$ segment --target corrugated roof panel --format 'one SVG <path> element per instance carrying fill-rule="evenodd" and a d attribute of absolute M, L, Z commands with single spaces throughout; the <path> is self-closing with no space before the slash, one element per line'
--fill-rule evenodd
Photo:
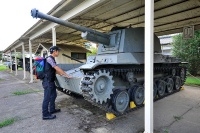
<path fill-rule="evenodd" d="M 113 0 L 111 1 L 106 1 L 93 8 L 87 12 L 78 16 L 71 20 L 71 22 L 95 29 L 100 31 L 105 32 L 109 31 L 113 26 L 126 26 L 133 25 L 133 27 L 142 26 L 144 26 L 144 1 L 132 0 L 118 1 L 120 0 Z M 164 29 L 165 30 L 177 28 L 179 28 L 188 23 L 187 19 L 185 23 L 181 20 L 186 19 L 190 17 L 197 17 L 199 13 L 197 7 L 199 7 L 200 2 L 195 3 L 192 1 L 175 0 L 171 1 L 155 1 L 155 32 L 159 32 Z M 62 26 L 58 26 L 56 29 L 57 33 L 57 38 L 59 38 L 59 41 L 74 44 L 73 42 L 80 44 L 85 40 L 81 39 L 80 34 L 80 32 L 76 32 L 75 30 Z M 200 19 L 189 19 L 196 22 Z M 174 21 L 182 21 L 180 23 L 173 23 Z M 184 11 L 186 10 L 191 10 L 189 11 Z"/>
<path fill-rule="evenodd" d="M 99 16 L 100 15 L 105 14 L 106 16 L 106 13 L 110 10 L 111 10 L 116 7 L 120 5 L 129 1 L 132 1 L 130 0 L 120 0 L 120 1 L 118 0 L 117 2 L 114 0 L 109 0 L 111 1 L 106 1 L 103 3 L 94 8 L 86 13 L 80 16 L 83 16 L 81 17 L 89 16 L 93 18 L 95 18 Z"/>

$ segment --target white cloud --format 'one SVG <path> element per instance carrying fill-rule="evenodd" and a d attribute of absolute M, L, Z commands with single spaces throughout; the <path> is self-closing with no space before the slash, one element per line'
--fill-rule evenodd
<path fill-rule="evenodd" d="M 62 0 L 6 0 L 0 2 L 0 18 L 1 16 L 0 23 L 0 50 L 3 50 L 13 43 L 16 40 L 32 26 L 39 20 L 33 19 L 30 13 L 31 9 L 35 8 L 45 13 L 49 12 L 55 5 L 61 1 Z"/>

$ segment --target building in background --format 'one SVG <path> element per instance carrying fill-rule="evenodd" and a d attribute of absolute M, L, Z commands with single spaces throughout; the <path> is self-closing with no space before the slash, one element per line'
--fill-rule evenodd
<path fill-rule="evenodd" d="M 59 44 L 58 47 L 61 48 L 60 54 L 59 57 L 56 58 L 56 60 L 58 63 L 59 64 L 73 64 L 80 63 L 72 59 L 68 58 L 65 56 L 62 55 L 64 54 L 70 57 L 74 58 L 83 62 L 86 62 L 86 53 L 90 51 L 83 47 L 74 45 L 65 45 Z M 53 45 L 48 43 L 42 43 L 44 44 L 39 44 L 35 52 L 34 52 L 36 56 L 46 57 L 50 55 L 49 48 Z"/>
<path fill-rule="evenodd" d="M 177 34 L 171 34 L 169 35 L 165 35 L 157 37 L 161 40 L 160 41 L 162 53 L 163 55 L 167 55 L 171 56 L 172 54 L 172 48 L 173 48 L 172 44 L 173 40 L 173 36 L 179 35 Z"/>
<path fill-rule="evenodd" d="M 160 39 L 161 48 L 163 56 L 164 55 L 172 55 L 172 47 L 171 43 L 173 42 L 173 38 L 172 40 L 173 36 L 171 35 L 163 35 L 165 36 L 161 36 L 157 37 Z"/>

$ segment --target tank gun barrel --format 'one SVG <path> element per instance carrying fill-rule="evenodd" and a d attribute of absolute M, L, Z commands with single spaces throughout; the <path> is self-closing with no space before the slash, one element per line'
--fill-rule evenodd
<path fill-rule="evenodd" d="M 36 9 L 32 9 L 31 12 L 31 16 L 34 18 L 39 18 L 44 19 L 49 21 L 54 22 L 61 25 L 72 28 L 73 29 L 77 30 L 82 32 L 82 38 L 93 42 L 100 43 L 105 45 L 109 45 L 110 43 L 109 35 L 108 35 L 104 33 L 99 32 L 95 30 L 82 26 L 66 21 L 63 20 L 47 14 L 45 14 Z"/>

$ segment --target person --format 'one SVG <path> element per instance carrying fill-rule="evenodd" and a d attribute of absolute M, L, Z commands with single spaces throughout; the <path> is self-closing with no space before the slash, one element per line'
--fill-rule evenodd
<path fill-rule="evenodd" d="M 53 114 L 59 112 L 62 110 L 55 108 L 55 100 L 57 96 L 56 88 L 55 83 L 56 73 L 67 78 L 72 78 L 67 74 L 62 70 L 62 69 L 57 66 L 55 59 L 55 57 L 58 57 L 59 55 L 60 48 L 56 46 L 51 46 L 50 49 L 50 53 L 51 55 L 46 58 L 45 69 L 45 77 L 42 82 L 42 85 L 44 89 L 44 97 L 42 106 L 42 110 L 43 120 L 55 119 L 56 117 L 57 116 Z"/>

